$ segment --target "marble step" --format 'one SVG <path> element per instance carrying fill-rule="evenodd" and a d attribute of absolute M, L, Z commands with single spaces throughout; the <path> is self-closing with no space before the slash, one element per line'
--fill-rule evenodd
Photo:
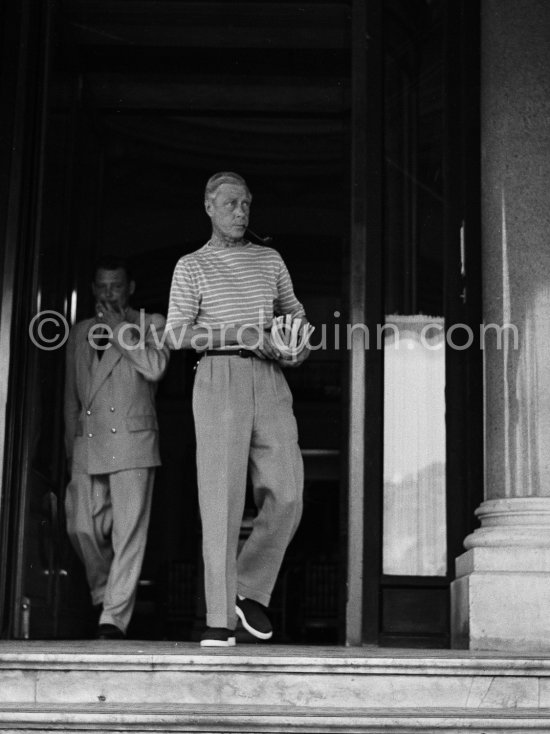
<path fill-rule="evenodd" d="M 189 643 L 161 642 L 106 642 L 52 643 L 0 641 L 0 703 L 39 704 L 157 704 L 287 706 L 309 707 L 314 710 L 336 707 L 353 709 L 448 708 L 473 709 L 550 709 L 550 656 L 527 657 L 460 651 L 381 650 L 376 648 L 335 648 L 240 645 L 232 649 L 202 649 Z"/>
<path fill-rule="evenodd" d="M 233 734 L 416 734 L 433 734 L 441 732 L 448 734 L 518 734 L 525 731 L 534 734 L 547 734 L 550 730 L 550 710 L 531 709 L 506 711 L 489 709 L 483 711 L 464 709 L 401 709 L 390 711 L 383 709 L 351 709 L 327 707 L 313 710 L 309 707 L 207 706 L 137 704 L 132 706 L 120 707 L 103 703 L 92 706 L 74 705 L 59 706 L 0 704 L 0 730 L 3 734 L 31 732 L 102 732 L 106 734 L 125 731 L 138 733 L 171 732 L 187 732 L 205 734 L 219 734 L 226 732 Z"/>

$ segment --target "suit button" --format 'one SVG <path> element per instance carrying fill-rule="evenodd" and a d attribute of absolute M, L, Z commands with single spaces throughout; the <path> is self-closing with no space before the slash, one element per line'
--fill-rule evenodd
<path fill-rule="evenodd" d="M 86 415 L 89 415 L 87 416 L 91 415 L 91 410 L 87 409 L 89 410 L 86 410 Z"/>
<path fill-rule="evenodd" d="M 110 408 L 110 412 L 115 412 L 115 409 L 112 405 Z"/>
<path fill-rule="evenodd" d="M 94 437 L 93 436 L 93 433 L 89 433 L 88 436 L 90 438 Z"/>
<path fill-rule="evenodd" d="M 112 429 L 111 427 L 111 432 L 114 433 L 118 432 L 117 431 L 117 429 L 113 427 Z"/>

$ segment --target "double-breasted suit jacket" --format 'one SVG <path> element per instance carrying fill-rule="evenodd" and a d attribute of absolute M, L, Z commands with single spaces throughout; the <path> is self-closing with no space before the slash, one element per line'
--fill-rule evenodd
<path fill-rule="evenodd" d="M 68 341 L 66 358 L 65 405 L 65 433 L 67 454 L 71 462 L 72 473 L 105 474 L 123 470 L 159 466 L 160 462 L 158 439 L 158 426 L 155 408 L 156 383 L 162 378 L 169 360 L 169 348 L 161 345 L 165 320 L 161 315 L 140 313 L 130 308 L 125 319 L 138 329 L 122 324 L 113 329 L 113 339 L 100 360 L 89 341 L 89 330 L 96 323 L 94 318 L 79 322 L 72 328 Z"/>

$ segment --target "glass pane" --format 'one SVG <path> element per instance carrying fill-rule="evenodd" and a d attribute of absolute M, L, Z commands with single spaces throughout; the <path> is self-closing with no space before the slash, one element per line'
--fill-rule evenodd
<path fill-rule="evenodd" d="M 390 316 L 386 321 L 387 325 L 384 352 L 385 363 L 384 420 L 384 537 L 383 570 L 385 574 L 408 575 L 446 575 L 445 474 L 445 380 L 443 320 L 420 316 Z"/>
<path fill-rule="evenodd" d="M 385 3 L 385 192 L 385 258 L 384 429 L 383 574 L 437 576 L 446 574 L 445 397 L 445 370 L 443 284 L 444 243 L 443 230 L 443 87 L 441 3 L 435 0 L 411 21 L 407 4 L 397 0 Z"/>

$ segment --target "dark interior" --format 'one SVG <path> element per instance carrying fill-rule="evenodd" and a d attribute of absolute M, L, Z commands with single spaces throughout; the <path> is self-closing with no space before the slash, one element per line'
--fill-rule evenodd
<path fill-rule="evenodd" d="M 343 311 L 349 212 L 349 10 L 345 3 L 310 4 L 304 13 L 289 3 L 237 4 L 230 10 L 222 3 L 181 3 L 175 16 L 173 3 L 157 3 L 149 10 L 144 3 L 89 3 L 67 0 L 58 12 L 54 74 L 61 94 L 77 95 L 79 149 L 86 139 L 92 152 L 80 164 L 92 170 L 98 184 L 90 212 L 94 236 L 87 230 L 77 248 L 90 264 L 89 254 L 118 253 L 131 259 L 137 286 L 134 305 L 166 314 L 172 271 L 179 257 L 201 246 L 209 237 L 209 222 L 203 210 L 203 183 L 216 170 L 236 170 L 246 178 L 254 195 L 251 227 L 262 235 L 269 234 L 290 269 L 296 292 L 322 339 L 320 324 L 334 325 Z M 316 351 L 302 370 L 289 371 L 306 470 L 304 520 L 288 552 L 273 599 L 279 641 L 337 642 L 342 629 L 341 614 L 344 571 L 340 517 L 343 502 L 340 460 L 342 439 L 342 354 L 330 348 Z M 193 425 L 190 405 L 195 357 L 190 353 L 175 353 L 157 396 L 163 466 L 157 473 L 150 533 L 131 636 L 185 639 L 193 636 L 202 623 L 200 551 L 200 521 L 197 509 Z M 78 319 L 88 314 L 90 296 L 84 282 L 78 292 Z M 249 501 L 241 532 L 245 538 L 253 504 Z M 296 589 L 308 589 L 295 606 Z"/>

